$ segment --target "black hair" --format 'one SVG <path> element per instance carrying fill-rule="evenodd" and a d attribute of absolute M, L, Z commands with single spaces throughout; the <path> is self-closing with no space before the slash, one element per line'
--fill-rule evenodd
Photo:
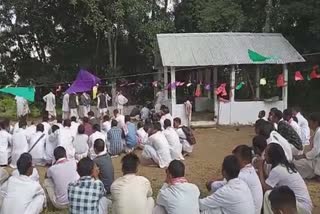
<path fill-rule="evenodd" d="M 162 129 L 160 122 L 156 122 L 153 124 L 153 128 L 158 131 L 161 131 Z"/>
<path fill-rule="evenodd" d="M 274 107 L 270 109 L 270 112 L 274 113 L 276 110 L 279 110 L 275 107 Z"/>
<path fill-rule="evenodd" d="M 93 128 L 94 131 L 101 131 L 101 128 L 99 124 L 94 124 L 92 128 Z"/>
<path fill-rule="evenodd" d="M 111 122 L 111 127 L 114 127 L 118 125 L 118 124 L 117 120 L 114 120 L 114 118 Z"/>
<path fill-rule="evenodd" d="M 76 122 L 77 120 L 78 119 L 74 116 L 73 116 L 70 118 L 72 122 Z"/>
<path fill-rule="evenodd" d="M 37 133 L 39 130 L 40 132 L 44 132 L 44 125 L 42 123 L 38 123 L 40 124 L 37 124 L 36 129 Z"/>
<path fill-rule="evenodd" d="M 185 165 L 179 160 L 174 160 L 172 161 L 171 161 L 168 167 L 168 169 L 167 169 L 171 176 L 174 178 L 184 177 L 185 175 Z"/>
<path fill-rule="evenodd" d="M 108 115 L 104 115 L 103 120 L 104 121 L 109 121 L 110 120 L 110 116 Z"/>
<path fill-rule="evenodd" d="M 94 161 L 89 158 L 90 157 L 87 157 L 83 158 L 78 162 L 77 167 L 77 171 L 80 176 L 80 177 L 87 176 L 91 176 L 92 172 L 94 168 Z"/>
<path fill-rule="evenodd" d="M 84 125 L 80 124 L 82 125 L 79 125 L 77 130 L 78 132 L 78 134 L 84 134 L 85 133 L 85 129 Z"/>
<path fill-rule="evenodd" d="M 60 160 L 58 159 L 65 158 L 67 156 L 66 153 L 66 151 L 64 147 L 60 146 L 58 146 L 58 147 L 54 149 L 54 154 L 55 160 Z"/>
<path fill-rule="evenodd" d="M 261 135 L 265 137 L 267 140 L 270 136 L 271 132 L 275 130 L 274 125 L 270 122 L 266 121 L 263 125 L 262 123 L 261 129 L 259 129 L 259 135 Z"/>
<path fill-rule="evenodd" d="M 293 114 L 291 109 L 285 109 L 283 112 L 283 117 L 288 117 L 292 118 Z"/>
<path fill-rule="evenodd" d="M 272 167 L 273 168 L 279 165 L 279 164 L 284 165 L 287 169 L 289 173 L 296 173 L 297 171 L 293 163 L 290 163 L 287 159 L 287 158 L 283 149 L 279 144 L 275 143 L 270 143 L 268 146 L 267 153 L 270 163 Z"/>
<path fill-rule="evenodd" d="M 130 122 L 131 120 L 130 116 L 129 115 L 125 115 L 125 122 Z"/>
<path fill-rule="evenodd" d="M 259 117 L 263 118 L 264 116 L 265 118 L 266 112 L 263 110 L 261 110 L 259 113 Z"/>
<path fill-rule="evenodd" d="M 254 137 L 252 141 L 252 145 L 254 149 L 255 148 L 259 149 L 259 150 L 261 153 L 266 149 L 267 145 L 267 141 L 266 137 L 265 137 L 261 135 L 258 135 Z"/>
<path fill-rule="evenodd" d="M 165 130 L 167 127 L 171 127 L 171 120 L 167 119 L 166 119 L 164 121 L 164 126 Z"/>
<path fill-rule="evenodd" d="M 309 118 L 309 120 L 314 121 L 312 122 L 317 122 L 319 127 L 320 125 L 320 113 L 316 112 L 318 113 L 312 113 Z"/>
<path fill-rule="evenodd" d="M 19 121 L 19 128 L 22 128 L 27 126 L 27 122 L 23 119 Z"/>
<path fill-rule="evenodd" d="M 31 154 L 27 153 L 22 153 L 24 154 L 21 154 L 17 162 L 17 168 L 21 176 L 22 175 L 26 175 L 28 170 L 29 170 L 30 167 L 32 167 L 32 158 Z"/>
<path fill-rule="evenodd" d="M 232 152 L 234 155 L 238 154 L 241 158 L 242 159 L 247 161 L 251 163 L 252 161 L 253 156 L 252 151 L 252 150 L 249 146 L 245 145 L 240 145 L 236 147 Z"/>
<path fill-rule="evenodd" d="M 181 124 L 181 119 L 179 117 L 175 117 L 177 118 L 174 118 L 174 122 L 175 122 L 179 124 Z"/>
<path fill-rule="evenodd" d="M 144 125 L 142 121 L 139 121 L 137 124 L 137 128 L 139 129 L 143 127 L 144 127 Z"/>
<path fill-rule="evenodd" d="M 1 117 L 0 122 L 0 129 L 3 130 L 5 129 L 5 124 L 3 119 Z"/>
<path fill-rule="evenodd" d="M 48 122 L 49 120 L 48 114 L 47 113 L 42 116 L 42 121 L 44 122 Z"/>
<path fill-rule="evenodd" d="M 133 153 L 129 153 L 123 157 L 121 161 L 122 165 L 122 170 L 124 174 L 136 173 L 137 171 L 138 166 L 140 162 L 138 157 L 137 155 Z"/>
<path fill-rule="evenodd" d="M 279 120 L 281 120 L 283 117 L 283 113 L 279 110 L 278 109 L 274 111 L 274 117 L 275 117 Z"/>
<path fill-rule="evenodd" d="M 152 120 L 150 118 L 146 118 L 148 119 L 145 119 L 145 124 L 152 124 Z"/>
<path fill-rule="evenodd" d="M 88 114 L 88 116 L 93 117 L 95 115 L 93 111 L 89 111 Z"/>
<path fill-rule="evenodd" d="M 94 149 L 98 152 L 100 153 L 101 152 L 105 150 L 105 143 L 102 139 L 98 139 L 94 141 Z"/>
<path fill-rule="evenodd" d="M 170 108 L 166 107 L 162 110 L 164 114 L 166 114 L 170 113 L 169 109 Z"/>
<path fill-rule="evenodd" d="M 61 128 L 57 125 L 53 125 L 51 129 L 52 131 L 53 134 L 55 131 L 60 129 Z"/>
<path fill-rule="evenodd" d="M 118 109 L 114 109 L 113 113 L 116 114 L 120 113 L 119 112 Z"/>
<path fill-rule="evenodd" d="M 271 206 L 274 209 L 279 210 L 279 209 L 287 207 L 288 208 L 292 208 L 297 209 L 296 200 L 296 198 L 294 192 L 287 186 L 279 186 L 281 187 L 277 187 L 272 190 L 268 198 L 270 200 Z"/>
<path fill-rule="evenodd" d="M 65 119 L 63 125 L 66 127 L 70 127 L 71 125 L 71 120 L 69 119 Z"/>
<path fill-rule="evenodd" d="M 222 170 L 227 174 L 228 178 L 229 179 L 233 179 L 238 177 L 240 170 L 240 165 L 238 160 L 234 155 L 230 155 L 225 157 L 222 166 Z"/>

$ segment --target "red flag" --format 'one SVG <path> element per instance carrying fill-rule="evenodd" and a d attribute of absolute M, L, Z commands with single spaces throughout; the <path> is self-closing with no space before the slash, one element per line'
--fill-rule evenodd
<path fill-rule="evenodd" d="M 285 86 L 284 75 L 282 74 L 280 74 L 277 79 L 277 87 L 280 87 L 278 88 L 283 87 Z"/>
<path fill-rule="evenodd" d="M 317 75 L 318 66 L 316 65 L 317 66 L 313 66 L 313 69 L 310 75 L 311 80 L 312 79 L 316 79 L 320 78 L 320 76 L 318 73 Z"/>
<path fill-rule="evenodd" d="M 295 81 L 300 81 L 304 80 L 304 79 L 300 71 L 296 71 L 295 74 Z"/>
<path fill-rule="evenodd" d="M 201 95 L 201 86 L 202 85 L 198 84 L 196 89 L 195 94 L 196 97 L 200 97 Z"/>
<path fill-rule="evenodd" d="M 218 95 L 222 96 L 226 96 L 227 95 L 226 88 L 226 83 L 222 83 L 216 90 L 215 93 Z"/>

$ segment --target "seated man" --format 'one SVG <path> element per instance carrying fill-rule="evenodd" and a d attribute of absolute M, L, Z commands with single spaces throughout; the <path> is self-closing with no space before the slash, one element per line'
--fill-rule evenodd
<path fill-rule="evenodd" d="M 181 119 L 178 117 L 176 118 L 174 118 L 174 120 L 173 124 L 175 129 L 179 136 L 180 141 L 182 145 L 182 151 L 187 155 L 191 153 L 192 153 L 193 149 L 193 144 L 192 146 L 191 142 L 188 142 L 187 137 L 183 130 L 181 123 Z"/>
<path fill-rule="evenodd" d="M 280 187 L 273 189 L 269 196 L 269 200 L 274 214 L 298 214 L 296 202 L 296 198 L 294 192 L 287 186 L 280 186 Z"/>
<path fill-rule="evenodd" d="M 69 183 L 73 182 L 79 179 L 79 176 L 76 170 L 76 164 L 75 160 L 67 160 L 66 155 L 66 150 L 62 147 L 57 147 L 54 151 L 54 156 L 56 160 L 55 164 L 49 168 L 46 174 L 46 178 L 44 181 L 44 187 L 48 195 L 50 200 L 55 208 L 62 209 L 67 208 L 69 203 L 68 198 L 67 190 Z"/>
<path fill-rule="evenodd" d="M 199 204 L 198 200 L 200 195 L 200 192 L 197 186 L 191 183 L 189 183 L 185 177 L 185 166 L 181 161 L 177 160 L 173 160 L 166 171 L 167 176 L 166 179 L 166 183 L 162 187 L 159 192 L 156 203 L 157 204 L 154 209 L 153 214 L 176 214 L 180 213 L 187 214 L 199 214 Z"/>
<path fill-rule="evenodd" d="M 111 193 L 110 192 L 110 187 L 114 180 L 114 170 L 111 158 L 105 148 L 105 144 L 103 140 L 99 139 L 97 139 L 94 143 L 94 150 L 96 154 L 96 158 L 94 160 L 100 171 L 99 176 L 100 179 L 103 183 L 107 194 Z"/>
<path fill-rule="evenodd" d="M 124 115 L 120 114 L 118 109 L 116 109 L 113 111 L 114 117 L 113 119 L 117 121 L 118 127 L 122 129 L 124 127 L 125 123 L 125 119 Z"/>
<path fill-rule="evenodd" d="M 135 124 L 132 123 L 129 115 L 126 115 L 125 118 L 125 124 L 124 129 L 123 127 L 125 137 L 126 147 L 125 149 L 127 153 L 132 152 L 135 148 L 137 144 L 137 130 Z"/>
<path fill-rule="evenodd" d="M 227 183 L 212 194 L 204 199 L 200 199 L 199 203 L 200 207 L 201 213 L 208 214 L 228 213 L 233 214 L 255 214 L 255 209 L 254 204 L 250 189 L 246 183 L 240 179 L 238 177 L 240 170 L 240 165 L 237 159 L 234 155 L 228 155 L 224 160 L 222 166 L 222 176 L 226 179 Z"/>
<path fill-rule="evenodd" d="M 67 155 L 67 159 L 74 159 L 75 157 L 74 137 L 72 134 L 71 128 L 71 122 L 69 119 L 65 119 L 67 120 L 64 120 L 64 128 L 60 130 L 59 139 L 58 143 L 59 142 L 58 146 L 61 146 L 65 148 Z"/>
<path fill-rule="evenodd" d="M 116 120 L 112 120 L 111 123 L 111 128 L 107 134 L 108 141 L 110 145 L 109 146 L 108 150 L 112 157 L 113 156 L 117 156 L 122 153 L 124 149 L 123 140 L 122 136 L 123 134 L 122 130 L 118 127 L 118 123 Z"/>
<path fill-rule="evenodd" d="M 79 161 L 83 158 L 88 156 L 89 151 L 88 140 L 89 139 L 88 135 L 85 134 L 85 126 L 83 125 L 79 125 L 78 128 L 77 134 L 75 137 L 74 143 L 75 147 L 75 158 L 78 162 Z"/>
<path fill-rule="evenodd" d="M 90 151 L 90 156 L 92 159 L 95 158 L 94 146 L 94 142 L 98 139 L 102 139 L 105 143 L 106 141 L 106 136 L 102 131 L 101 133 L 101 128 L 99 124 L 95 124 L 94 126 L 93 124 L 93 135 L 92 133 L 90 137 L 89 138 L 89 142 L 88 140 Z"/>
<path fill-rule="evenodd" d="M 162 117 L 161 115 L 160 121 L 161 127 L 164 127 L 164 121 L 167 119 L 171 121 L 171 123 L 173 123 L 173 119 L 170 113 L 170 111 L 168 107 L 166 107 L 162 109 Z"/>
<path fill-rule="evenodd" d="M 150 182 L 144 177 L 135 175 L 138 171 L 139 159 L 136 154 L 130 153 L 122 158 L 122 168 L 123 176 L 115 180 L 111 186 L 111 190 L 113 205 L 113 213 L 130 214 L 136 213 L 143 214 L 151 214 L 154 206 L 154 201 L 152 197 L 152 190 Z"/>
<path fill-rule="evenodd" d="M 110 201 L 105 197 L 105 190 L 102 182 L 98 178 L 99 174 L 99 170 L 95 163 L 89 157 L 81 159 L 78 163 L 77 168 L 78 175 L 79 174 L 81 178 L 77 181 L 69 184 L 68 190 L 69 210 L 69 214 L 108 214 L 108 206 L 110 205 Z"/>
<path fill-rule="evenodd" d="M 44 133 L 44 125 L 40 123 L 36 126 L 36 133 L 31 136 L 29 147 L 29 152 L 30 154 L 33 158 L 33 164 L 36 165 L 43 166 L 46 164 L 45 157 L 45 148 L 46 138 L 48 134 L 46 133 Z"/>
<path fill-rule="evenodd" d="M 1 188 L 1 193 L 2 191 L 4 196 L 3 203 L 1 209 L 1 214 L 37 214 L 41 213 L 46 200 L 44 191 L 38 182 L 34 181 L 30 177 L 33 171 L 32 160 L 32 156 L 27 153 L 23 153 L 20 157 L 17 162 L 17 167 L 20 174 L 19 176 L 13 176 L 9 178 L 7 182 L 5 182 Z"/>
<path fill-rule="evenodd" d="M 284 120 L 296 131 L 302 141 L 302 136 L 301 129 L 297 122 L 293 119 L 293 114 L 291 109 L 285 109 L 283 112 L 283 120 Z"/>
<path fill-rule="evenodd" d="M 149 140 L 148 145 L 145 145 L 142 154 L 143 165 L 152 165 L 156 164 L 161 168 L 169 167 L 168 166 L 172 160 L 169 143 L 164 135 L 161 130 L 161 124 L 157 121 L 154 125 L 153 129 L 153 133 L 149 138 Z"/>
<path fill-rule="evenodd" d="M 171 125 L 171 121 L 168 119 L 167 118 L 164 122 L 164 129 L 163 133 L 165 136 L 170 146 L 170 150 L 172 158 L 172 159 L 179 160 L 184 160 L 184 158 L 182 154 L 182 145 L 180 142 L 179 136 L 172 126 Z"/>
<path fill-rule="evenodd" d="M 147 143 L 148 139 L 148 133 L 145 131 L 143 122 L 141 121 L 137 123 L 137 130 L 138 128 L 137 132 L 138 146 L 141 149 L 143 149 L 145 144 Z"/>

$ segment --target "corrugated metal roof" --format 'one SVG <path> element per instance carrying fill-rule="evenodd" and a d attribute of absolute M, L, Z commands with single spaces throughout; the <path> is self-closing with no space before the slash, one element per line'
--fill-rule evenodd
<path fill-rule="evenodd" d="M 269 33 L 182 33 L 180 34 L 158 34 L 157 37 L 163 66 L 174 66 L 178 67 L 189 66 L 204 66 L 250 64 L 285 64 L 290 63 L 305 62 L 304 58 L 298 53 L 295 49 L 281 34 Z M 264 56 L 272 56 L 276 58 L 262 63 L 255 63 L 251 61 L 248 55 L 248 48 Z"/>

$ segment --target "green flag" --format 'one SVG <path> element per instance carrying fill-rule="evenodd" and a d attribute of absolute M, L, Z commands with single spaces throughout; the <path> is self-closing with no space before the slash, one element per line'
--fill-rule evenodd
<path fill-rule="evenodd" d="M 33 87 L 6 87 L 8 88 L 4 88 L 0 89 L 0 92 L 11 94 L 13 95 L 22 97 L 31 102 L 34 102 L 35 92 L 35 88 Z"/>
<path fill-rule="evenodd" d="M 248 54 L 250 59 L 254 62 L 264 62 L 273 58 L 274 57 L 269 57 L 271 56 L 267 57 L 262 55 L 249 49 L 248 50 Z"/>
<path fill-rule="evenodd" d="M 236 88 L 234 89 L 239 90 L 246 84 L 244 82 L 240 82 L 236 87 Z"/>

